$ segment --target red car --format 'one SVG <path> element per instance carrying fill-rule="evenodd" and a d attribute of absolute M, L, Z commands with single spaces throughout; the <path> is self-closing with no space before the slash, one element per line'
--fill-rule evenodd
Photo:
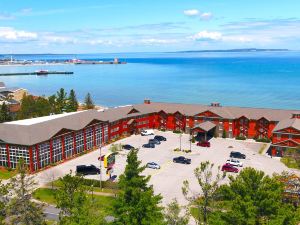
<path fill-rule="evenodd" d="M 202 141 L 202 142 L 197 143 L 197 146 L 206 147 L 210 147 L 210 142 L 206 141 Z"/>
<path fill-rule="evenodd" d="M 230 172 L 238 173 L 239 172 L 238 168 L 235 167 L 230 164 L 227 163 L 223 165 L 221 170 L 223 171 Z"/>

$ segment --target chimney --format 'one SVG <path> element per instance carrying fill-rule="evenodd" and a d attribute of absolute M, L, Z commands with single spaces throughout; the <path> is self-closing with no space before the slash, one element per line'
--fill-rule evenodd
<path fill-rule="evenodd" d="M 300 119 L 300 112 L 296 112 L 292 114 L 292 118 L 295 118 Z"/>
<path fill-rule="evenodd" d="M 144 102 L 144 104 L 150 104 L 151 102 L 151 100 L 149 99 L 145 99 Z"/>
<path fill-rule="evenodd" d="M 210 106 L 215 107 L 221 107 L 220 103 L 216 102 L 213 102 L 213 104 L 212 102 Z"/>

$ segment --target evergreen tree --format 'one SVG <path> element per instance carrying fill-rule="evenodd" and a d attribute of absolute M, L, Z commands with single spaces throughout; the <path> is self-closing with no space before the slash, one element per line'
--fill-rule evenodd
<path fill-rule="evenodd" d="M 48 99 L 47 99 L 43 97 L 38 97 L 35 101 L 34 108 L 35 114 L 34 112 L 34 117 L 37 117 L 46 116 L 50 115 L 51 111 L 51 107 L 49 103 Z"/>
<path fill-rule="evenodd" d="M 95 107 L 95 106 L 91 97 L 90 93 L 88 93 L 85 98 L 84 105 L 85 103 L 85 109 L 94 109 Z"/>
<path fill-rule="evenodd" d="M 11 177 L 10 185 L 14 194 L 13 197 L 9 203 L 7 211 L 7 218 L 11 222 L 8 224 L 38 225 L 45 224 L 44 215 L 42 210 L 42 206 L 38 205 L 31 201 L 31 196 L 33 189 L 35 185 L 34 178 L 27 175 L 27 170 L 28 168 L 23 159 L 20 159 L 17 167 L 18 175 L 12 178 Z"/>
<path fill-rule="evenodd" d="M 72 88 L 71 90 L 68 98 L 67 107 L 67 112 L 76 112 L 78 107 L 78 103 L 75 92 Z"/>
<path fill-rule="evenodd" d="M 5 103 L 5 102 L 1 105 L 0 112 L 0 123 L 10 121 L 12 120 L 12 117 L 10 113 L 9 108 Z"/>
<path fill-rule="evenodd" d="M 67 100 L 67 94 L 64 89 L 65 88 L 59 88 L 61 89 L 57 92 L 56 97 L 56 102 L 58 113 L 61 113 L 65 111 L 66 110 Z"/>
<path fill-rule="evenodd" d="M 154 195 L 153 187 L 148 185 L 149 180 L 150 176 L 145 177 L 141 175 L 145 168 L 140 166 L 141 162 L 142 161 L 138 161 L 137 154 L 137 150 L 131 150 L 127 157 L 127 163 L 124 174 L 121 175 L 119 179 L 119 185 L 120 191 L 114 205 L 114 210 L 116 218 L 116 224 L 145 225 L 151 225 L 155 224 L 158 225 L 164 223 L 163 218 L 162 208 L 158 205 L 161 201 L 162 197 L 159 195 Z"/>
<path fill-rule="evenodd" d="M 33 96 L 24 94 L 21 101 L 21 107 L 17 115 L 17 118 L 20 119 L 25 119 L 34 117 L 35 110 L 34 108 L 35 104 L 35 100 L 34 100 Z"/>
<path fill-rule="evenodd" d="M 48 99 L 50 107 L 50 113 L 54 114 L 58 114 L 59 112 L 57 105 L 56 99 L 56 95 L 52 95 L 48 97 Z"/>

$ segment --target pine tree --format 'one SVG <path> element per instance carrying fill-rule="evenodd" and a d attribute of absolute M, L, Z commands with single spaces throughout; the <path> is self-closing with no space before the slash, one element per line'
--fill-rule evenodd
<path fill-rule="evenodd" d="M 44 213 L 43 215 L 42 207 L 31 201 L 31 196 L 33 189 L 35 185 L 34 178 L 27 175 L 28 166 L 26 165 L 24 160 L 20 159 L 17 167 L 18 175 L 12 178 L 11 177 L 10 186 L 14 194 L 8 206 L 7 213 L 8 219 L 10 220 L 10 224 L 38 225 L 45 224 Z"/>
<path fill-rule="evenodd" d="M 71 90 L 68 98 L 67 107 L 67 112 L 76 112 L 78 107 L 78 103 L 75 92 L 72 88 Z"/>
<path fill-rule="evenodd" d="M 85 98 L 85 102 L 84 100 L 85 105 L 85 109 L 94 109 L 95 107 L 95 106 L 91 97 L 90 93 L 88 93 Z"/>
<path fill-rule="evenodd" d="M 141 175 L 145 168 L 140 166 L 141 162 L 142 161 L 138 161 L 137 154 L 137 150 L 132 150 L 127 157 L 127 165 L 124 174 L 120 175 L 119 184 L 120 191 L 118 196 L 114 205 L 114 210 L 116 218 L 116 224 L 146 225 L 150 225 L 154 224 L 158 225 L 164 223 L 163 218 L 162 208 L 158 205 L 161 201 L 162 197 L 159 195 L 154 195 L 153 187 L 148 184 L 150 176 L 145 177 Z"/>
<path fill-rule="evenodd" d="M 56 94 L 56 102 L 58 113 L 61 113 L 65 111 L 66 109 L 67 98 L 67 94 L 64 89 L 65 88 L 60 88 L 60 89 Z"/>

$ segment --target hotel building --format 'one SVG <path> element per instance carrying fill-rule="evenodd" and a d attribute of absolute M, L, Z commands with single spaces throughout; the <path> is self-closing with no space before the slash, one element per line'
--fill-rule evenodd
<path fill-rule="evenodd" d="M 0 166 L 5 167 L 15 168 L 19 159 L 24 158 L 32 173 L 55 163 L 59 163 L 113 141 L 122 136 L 127 136 L 138 133 L 143 129 L 150 129 L 176 130 L 200 136 L 204 139 L 208 139 L 213 136 L 222 136 L 224 131 L 229 139 L 241 136 L 248 138 L 266 138 L 272 141 L 269 153 L 275 156 L 282 156 L 287 148 L 297 148 L 300 144 L 300 111 L 282 110 L 255 108 L 231 107 L 221 106 L 217 102 L 210 105 L 163 103 L 152 102 L 146 99 L 143 104 L 139 104 L 106 109 L 101 111 L 93 110 L 56 115 L 10 122 L 0 124 Z"/>

